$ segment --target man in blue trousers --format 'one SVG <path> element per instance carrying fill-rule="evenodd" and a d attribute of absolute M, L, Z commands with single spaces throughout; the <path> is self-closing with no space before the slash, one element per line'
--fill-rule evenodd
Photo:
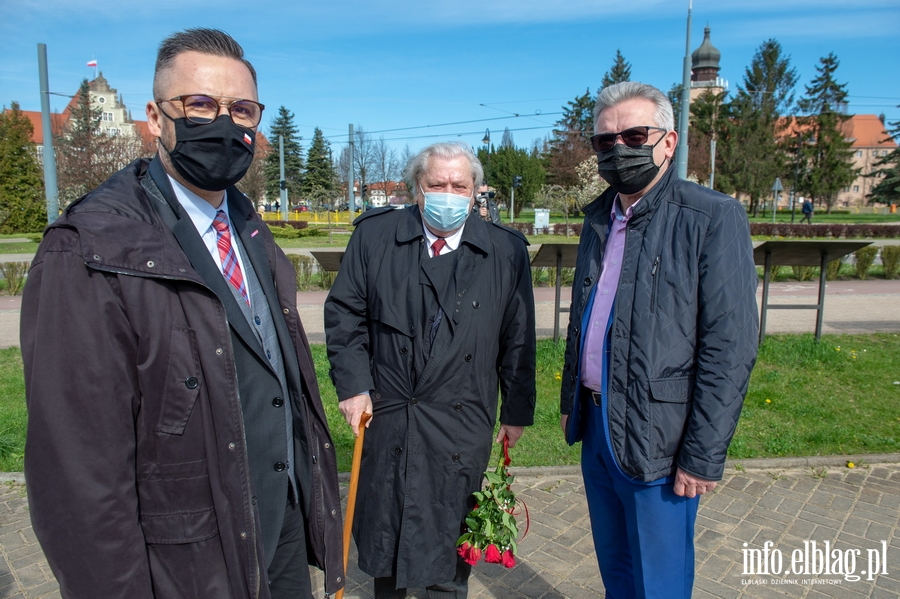
<path fill-rule="evenodd" d="M 598 157 L 599 172 L 611 187 L 584 209 L 585 218 L 576 265 L 561 394 L 561 424 L 569 444 L 582 440 L 582 467 L 596 551 L 607 598 L 684 598 L 691 596 L 694 574 L 694 527 L 700 495 L 712 490 L 722 477 L 727 449 L 735 430 L 757 351 L 758 314 L 755 294 L 757 280 L 747 216 L 739 201 L 679 178 L 671 165 L 677 142 L 671 103 L 657 88 L 636 82 L 625 82 L 601 89 L 594 109 L 595 135 L 590 139 Z"/>

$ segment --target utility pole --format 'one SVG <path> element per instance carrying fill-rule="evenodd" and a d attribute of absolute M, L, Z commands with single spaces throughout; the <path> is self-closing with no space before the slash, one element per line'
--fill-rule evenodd
<path fill-rule="evenodd" d="M 690 0 L 687 19 L 686 46 L 683 68 L 683 79 L 680 111 L 678 129 L 677 166 L 677 175 L 683 179 L 687 179 L 688 155 L 688 146 L 687 142 L 690 110 L 691 64 L 690 39 L 691 35 L 691 20 L 692 0 Z"/>
<path fill-rule="evenodd" d="M 38 58 L 43 137 L 43 151 L 42 156 L 48 224 L 52 224 L 57 219 L 59 211 L 57 173 L 50 113 L 49 91 L 46 44 L 38 43 Z"/>
<path fill-rule="evenodd" d="M 354 128 L 353 124 L 349 124 L 349 154 L 348 177 L 348 204 L 351 214 L 350 218 L 351 222 L 355 213 L 354 172 Z"/>

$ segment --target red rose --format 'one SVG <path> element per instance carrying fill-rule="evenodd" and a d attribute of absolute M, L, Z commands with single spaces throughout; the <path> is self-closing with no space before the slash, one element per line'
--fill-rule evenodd
<path fill-rule="evenodd" d="M 471 545 L 467 542 L 463 542 L 458 548 L 458 555 L 465 560 L 467 560 Z"/>
<path fill-rule="evenodd" d="M 477 547 L 472 547 L 469 552 L 467 557 L 464 557 L 464 560 L 470 565 L 476 565 L 479 560 L 481 559 L 482 553 L 481 549 Z"/>
<path fill-rule="evenodd" d="M 507 568 L 511 568 L 515 566 L 516 562 L 515 558 L 511 550 L 505 550 L 502 555 L 502 564 Z"/>
<path fill-rule="evenodd" d="M 485 561 L 488 563 L 501 563 L 501 553 L 495 544 L 491 543 L 487 547 L 485 551 Z"/>

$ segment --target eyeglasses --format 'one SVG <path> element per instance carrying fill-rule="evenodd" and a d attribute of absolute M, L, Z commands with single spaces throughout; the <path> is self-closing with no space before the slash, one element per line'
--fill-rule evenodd
<path fill-rule="evenodd" d="M 651 126 L 640 126 L 633 127 L 617 133 L 605 133 L 593 135 L 590 139 L 593 149 L 597 152 L 607 151 L 613 148 L 617 137 L 621 137 L 623 143 L 629 147 L 636 148 L 646 144 L 648 140 L 651 130 L 661 131 L 665 132 L 667 129 Z"/>
<path fill-rule="evenodd" d="M 188 121 L 198 124 L 208 124 L 216 119 L 222 106 L 228 110 L 230 116 L 235 124 L 250 128 L 256 127 L 260 122 L 262 113 L 265 106 L 255 101 L 237 98 L 219 97 L 219 98 L 198 94 L 177 96 L 167 100 L 156 101 L 157 105 L 163 102 L 181 102 L 184 115 Z M 230 102 L 224 100 L 228 98 Z"/>

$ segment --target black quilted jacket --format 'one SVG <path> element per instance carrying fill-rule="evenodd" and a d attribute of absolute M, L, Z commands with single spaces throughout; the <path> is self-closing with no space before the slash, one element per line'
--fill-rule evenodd
<path fill-rule="evenodd" d="M 677 466 L 694 475 L 711 481 L 722 478 L 727 449 L 734 433 L 757 352 L 758 312 L 755 293 L 758 282 L 746 212 L 735 199 L 680 179 L 672 168 L 636 206 L 627 227 L 626 244 L 610 333 L 610 367 L 607 394 L 609 437 L 620 468 L 629 476 L 647 482 L 672 474 Z M 611 188 L 586 207 L 573 287 L 561 396 L 561 414 L 570 414 L 570 429 L 579 427 L 581 406 L 575 401 L 579 384 L 579 358 L 584 310 L 599 276 L 614 192 Z M 569 438 L 578 437 L 578 430 L 570 430 Z"/>

